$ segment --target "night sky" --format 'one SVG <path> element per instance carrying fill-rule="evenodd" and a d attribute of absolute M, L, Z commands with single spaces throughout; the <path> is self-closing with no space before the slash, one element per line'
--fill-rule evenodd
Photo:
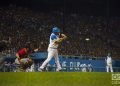
<path fill-rule="evenodd" d="M 109 12 L 110 14 L 110 16 L 120 16 L 120 0 L 0 0 L 0 6 L 2 7 L 6 7 L 10 5 L 11 4 L 15 4 L 13 5 L 19 6 L 26 7 L 33 10 L 42 11 L 47 11 L 56 10 L 65 11 L 67 13 L 71 12 L 83 14 L 90 15 L 106 15 L 106 12 Z"/>

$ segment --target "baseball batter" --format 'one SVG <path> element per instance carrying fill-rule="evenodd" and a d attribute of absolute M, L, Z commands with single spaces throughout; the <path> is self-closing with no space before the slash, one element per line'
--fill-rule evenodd
<path fill-rule="evenodd" d="M 59 61 L 58 54 L 58 47 L 61 42 L 67 38 L 67 36 L 63 34 L 60 34 L 60 29 L 58 27 L 54 27 L 52 30 L 52 32 L 50 36 L 50 42 L 48 48 L 48 57 L 47 58 L 43 63 L 38 70 L 41 71 L 45 68 L 52 58 L 56 59 L 55 60 L 56 66 L 57 66 L 56 71 L 60 71 L 62 69 Z"/>

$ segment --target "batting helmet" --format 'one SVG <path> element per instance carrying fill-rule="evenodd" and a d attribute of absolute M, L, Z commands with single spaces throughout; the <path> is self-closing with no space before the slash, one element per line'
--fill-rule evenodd
<path fill-rule="evenodd" d="M 59 34 L 60 30 L 58 27 L 54 27 L 52 30 L 53 34 L 54 33 L 58 32 Z"/>

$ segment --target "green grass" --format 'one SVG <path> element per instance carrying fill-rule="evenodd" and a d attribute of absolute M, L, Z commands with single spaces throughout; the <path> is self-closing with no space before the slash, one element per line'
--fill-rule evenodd
<path fill-rule="evenodd" d="M 87 73 L 79 72 L 30 72 L 32 73 L 24 72 L 17 72 L 15 73 L 11 72 L 8 72 L 4 73 L 0 73 L 0 86 L 112 86 L 111 83 L 112 83 L 111 78 L 111 73 L 107 73 L 103 72 L 104 73 L 90 72 L 92 73 L 86 72 Z"/>

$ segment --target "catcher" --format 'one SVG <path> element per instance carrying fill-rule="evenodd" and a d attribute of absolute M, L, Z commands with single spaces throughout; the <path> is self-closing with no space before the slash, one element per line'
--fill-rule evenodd
<path fill-rule="evenodd" d="M 16 54 L 16 56 L 15 63 L 21 66 L 19 67 L 24 70 L 22 71 L 24 71 L 29 67 L 31 66 L 33 62 L 29 55 L 33 52 L 36 51 L 34 52 L 38 51 L 38 47 L 37 49 L 32 49 L 35 47 L 29 42 L 27 43 L 26 44 L 25 48 L 20 49 Z"/>

